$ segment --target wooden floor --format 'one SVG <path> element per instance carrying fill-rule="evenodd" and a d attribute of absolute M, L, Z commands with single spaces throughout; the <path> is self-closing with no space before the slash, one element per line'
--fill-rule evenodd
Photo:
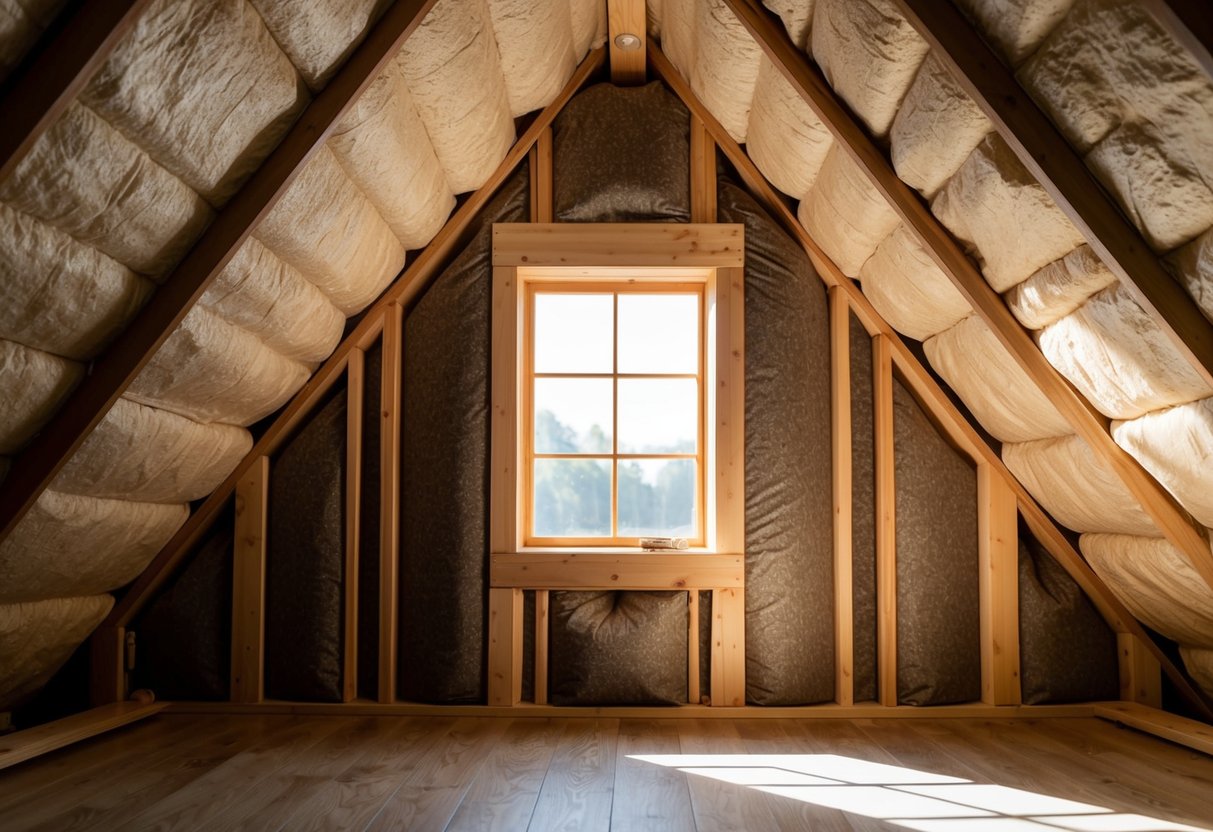
<path fill-rule="evenodd" d="M 1107 830 L 1114 832 L 1213 827 L 1213 758 L 1095 719 L 1002 720 L 542 719 L 162 715 L 0 773 L 0 830 L 265 830 L 339 829 L 798 830 L 896 829 L 1016 832 L 1020 830 Z"/>

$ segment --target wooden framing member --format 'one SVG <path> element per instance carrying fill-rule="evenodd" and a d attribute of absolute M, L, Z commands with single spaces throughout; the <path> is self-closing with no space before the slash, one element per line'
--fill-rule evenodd
<path fill-rule="evenodd" d="M 362 431 L 365 398 L 364 369 L 364 353 L 360 348 L 350 352 L 347 370 L 347 434 L 346 499 L 345 503 L 346 527 L 343 584 L 343 649 L 342 694 L 344 702 L 357 698 L 358 676 L 358 618 L 360 542 L 361 525 Z"/>
<path fill-rule="evenodd" d="M 837 287 L 829 287 L 829 302 L 831 349 L 831 384 L 833 531 L 835 674 L 835 701 L 840 705 L 854 705 L 853 560 L 852 502 L 853 498 L 851 394 L 850 381 L 850 309 L 845 296 Z"/>
<path fill-rule="evenodd" d="M 608 38 L 610 53 L 610 82 L 620 86 L 644 84 L 646 80 L 646 67 L 645 56 L 647 37 L 646 0 L 607 0 Z M 626 39 L 629 35 L 636 40 Z"/>
<path fill-rule="evenodd" d="M 550 599 L 548 590 L 536 590 L 535 595 L 535 623 L 534 660 L 535 664 L 534 689 L 534 701 L 536 705 L 547 705 L 548 693 L 549 633 Z"/>
<path fill-rule="evenodd" d="M 1113 441 L 1106 418 L 1097 412 L 1053 366 L 954 239 L 917 196 L 895 173 L 890 162 L 830 87 L 820 72 L 791 41 L 781 23 L 754 0 L 724 0 L 773 62 L 819 118 L 928 253 L 1020 367 L 1099 457 L 1121 480 L 1163 534 L 1185 556 L 1209 586 L 1213 588 L 1213 558 L 1205 531 L 1141 465 Z"/>
<path fill-rule="evenodd" d="M 521 589 L 492 587 L 489 591 L 488 705 L 502 707 L 513 707 L 521 702 L 522 660 L 523 594 Z"/>
<path fill-rule="evenodd" d="M 70 745 L 116 729 L 158 713 L 169 707 L 169 702 L 156 702 L 147 704 L 132 702 L 117 702 L 101 706 L 57 720 L 0 737 L 0 770 Z"/>
<path fill-rule="evenodd" d="M 325 362 L 285 407 L 237 467 L 188 519 L 111 611 L 94 638 L 109 639 L 113 627 L 127 625 L 169 577 L 183 556 L 217 518 L 240 478 L 259 456 L 271 454 L 284 442 L 345 371 L 349 354 L 355 349 L 369 349 L 382 334 L 385 314 L 391 304 L 405 305 L 424 287 L 452 253 L 467 228 L 518 164 L 525 158 L 543 130 L 549 126 L 566 103 L 600 66 L 604 58 L 604 49 L 598 49 L 589 54 L 554 101 L 537 116 L 482 187 L 464 201 L 426 248 L 414 258 L 412 263 L 384 292 Z"/>
<path fill-rule="evenodd" d="M 1095 717 L 1113 721 L 1196 750 L 1208 755 L 1213 755 L 1213 726 L 1137 703 L 1120 701 L 1114 702 L 1095 703 L 1093 707 Z"/>
<path fill-rule="evenodd" d="M 701 119 L 692 115 L 690 121 L 690 154 L 691 176 L 690 183 L 691 205 L 691 222 L 696 223 L 715 223 L 717 219 L 717 180 L 715 143 Z"/>
<path fill-rule="evenodd" d="M 1000 474 L 988 464 L 977 464 L 977 483 L 979 542 L 980 632 L 982 680 L 982 701 L 995 705 L 1021 704 L 1019 636 L 1018 573 L 1018 513 L 1014 494 Z"/>
<path fill-rule="evenodd" d="M 398 640 L 398 589 L 400 486 L 400 449 L 403 325 L 403 306 L 394 302 L 386 309 L 382 339 L 382 372 L 380 426 L 380 525 L 378 667 L 378 697 L 380 702 L 393 702 L 396 698 Z"/>
<path fill-rule="evenodd" d="M 743 226 L 738 224 L 632 223 L 496 223 L 493 230 L 493 265 L 500 267 L 526 268 L 555 267 L 618 268 L 637 267 L 741 268 L 744 264 L 744 241 Z"/>
<path fill-rule="evenodd" d="M 264 216 L 275 205 L 358 96 L 379 75 L 436 0 L 396 0 L 324 90 L 314 98 L 282 140 L 237 194 L 226 204 L 175 270 L 159 285 L 147 304 L 92 365 L 92 369 L 22 453 L 15 457 L 0 493 L 0 541 L 7 537 L 49 483 L 142 370 Z"/>
<path fill-rule="evenodd" d="M 700 595 L 699 590 L 689 590 L 688 595 L 688 703 L 697 704 L 701 701 L 700 678 Z"/>
<path fill-rule="evenodd" d="M 263 455 L 243 476 L 237 486 L 235 501 L 235 527 L 233 573 L 231 668 L 230 681 L 232 702 L 261 702 L 264 697 L 265 588 L 266 576 L 268 495 L 270 468 L 270 459 Z"/>
<path fill-rule="evenodd" d="M 673 553 L 669 554 L 638 554 L 634 551 L 617 553 L 600 553 L 588 551 L 534 551 L 495 553 L 490 556 L 490 586 L 506 588 L 580 589 L 595 590 L 612 589 L 646 591 L 744 588 L 744 559 L 742 555 Z"/>
<path fill-rule="evenodd" d="M 1213 79 L 1213 19 L 1204 0 L 1142 0 L 1142 4 L 1167 32 L 1172 37 L 1188 51 L 1209 77 Z"/>
<path fill-rule="evenodd" d="M 888 339 L 881 334 L 873 337 L 873 389 L 874 393 L 876 552 L 878 686 L 878 702 L 887 707 L 897 705 L 897 587 L 895 485 L 893 379 L 891 353 Z"/>
<path fill-rule="evenodd" d="M 927 0 L 894 0 L 904 15 L 931 47 L 964 91 L 977 103 L 1018 158 L 1072 222 L 1100 258 L 1167 335 L 1179 354 L 1213 387 L 1213 327 L 1180 284 L 1164 268 L 1141 233 L 1125 217 L 1078 154 L 955 5 Z M 1210 18 L 1207 9 L 1201 17 Z"/>
<path fill-rule="evenodd" d="M 549 223 L 553 221 L 553 162 L 552 131 L 549 125 L 541 131 L 529 154 L 530 176 L 530 222 Z"/>
<path fill-rule="evenodd" d="M 711 633 L 712 652 L 710 670 L 711 687 L 710 695 L 712 707 L 740 707 L 745 705 L 746 691 L 745 664 L 745 593 L 738 589 L 713 590 Z"/>
<path fill-rule="evenodd" d="M 40 137 L 58 118 L 100 68 L 117 45 L 149 4 L 150 0 L 86 0 L 48 42 L 36 45 L 22 72 L 11 80 L 0 102 L 0 112 L 5 113 L 5 129 L 0 132 L 0 182 L 7 180 Z"/>
<path fill-rule="evenodd" d="M 1120 700 L 1156 708 L 1162 708 L 1161 672 L 1160 663 L 1151 653 L 1142 639 L 1135 635 L 1127 633 L 1117 633 L 1120 679 Z"/>
<path fill-rule="evenodd" d="M 90 639 L 90 703 L 96 707 L 121 702 L 126 699 L 126 673 L 125 669 L 126 637 L 126 627 L 107 627 L 101 626 Z"/>
<path fill-rule="evenodd" d="M 846 277 L 804 229 L 776 191 L 742 149 L 698 99 L 685 80 L 656 47 L 650 45 L 649 60 L 655 72 L 705 125 L 754 197 L 807 252 L 824 284 L 845 294 L 852 310 L 870 333 L 880 334 L 887 340 L 900 376 L 958 446 L 966 449 L 979 464 L 988 464 L 997 470 L 1015 494 L 1020 511 L 1032 533 L 1087 594 L 1113 630 L 1138 635 L 1182 696 L 1206 718 L 1213 721 L 1213 709 L 1207 699 L 1160 649 L 1146 635 L 1144 629 L 1086 563 L 1046 513 L 1005 467 L 1001 460 L 897 334 L 875 310 L 854 281 Z"/>

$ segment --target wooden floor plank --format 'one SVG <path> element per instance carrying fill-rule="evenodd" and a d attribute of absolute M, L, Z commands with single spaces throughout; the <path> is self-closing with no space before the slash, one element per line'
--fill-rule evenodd
<path fill-rule="evenodd" d="M 695 831 L 694 814 L 686 775 L 675 768 L 662 766 L 636 759 L 636 755 L 662 755 L 679 754 L 681 750 L 676 721 L 626 719 L 621 721 L 617 748 L 611 828 L 612 832 L 660 832 L 684 830 Z"/>
<path fill-rule="evenodd" d="M 526 829 L 562 732 L 562 726 L 550 719 L 520 719 L 511 724 L 471 784 L 447 828 L 448 832 L 455 830 L 510 830 Z"/>
<path fill-rule="evenodd" d="M 754 829 L 778 829 L 775 815 L 768 800 L 755 798 L 760 794 L 746 786 L 727 783 L 701 776 L 690 775 L 688 781 L 697 829 L 701 832 L 713 832 L 717 830 Z M 740 738 L 724 720 L 702 719 L 691 721 L 683 721 L 678 724 L 681 751 L 682 755 L 711 755 L 744 753 Z"/>
<path fill-rule="evenodd" d="M 608 830 L 610 826 L 619 720 L 602 718 L 568 720 L 537 801 L 530 825 L 530 830 Z"/>

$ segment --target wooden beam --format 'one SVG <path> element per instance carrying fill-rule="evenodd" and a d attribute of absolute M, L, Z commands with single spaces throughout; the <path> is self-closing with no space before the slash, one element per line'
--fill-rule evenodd
<path fill-rule="evenodd" d="M 121 702 L 126 698 L 125 649 L 126 628 L 119 626 L 107 626 L 103 624 L 93 634 L 90 639 L 90 702 L 94 707 Z"/>
<path fill-rule="evenodd" d="M 1018 513 L 1014 494 L 999 472 L 987 463 L 977 466 L 977 493 L 979 541 L 980 632 L 982 679 L 982 701 L 996 705 L 1021 704 L 1018 584 Z"/>
<path fill-rule="evenodd" d="M 605 51 L 599 48 L 588 55 L 557 98 L 537 116 L 482 187 L 465 200 L 440 231 L 404 272 L 384 292 L 321 367 L 285 407 L 237 467 L 189 518 L 115 606 L 105 621 L 107 626 L 128 624 L 171 574 L 183 556 L 216 519 L 235 489 L 236 482 L 259 456 L 272 454 L 308 414 L 343 373 L 350 353 L 355 349 L 368 349 L 382 332 L 385 313 L 391 304 L 406 304 L 424 287 L 452 253 L 466 230 L 565 105 L 602 63 Z"/>
<path fill-rule="evenodd" d="M 550 602 L 549 591 L 538 589 L 535 593 L 535 625 L 534 658 L 535 666 L 534 689 L 534 701 L 536 705 L 546 705 L 548 698 L 549 631 Z"/>
<path fill-rule="evenodd" d="M 711 703 L 713 707 L 739 707 L 745 705 L 745 600 L 744 591 L 740 589 L 721 589 L 713 591 L 711 635 L 712 652 L 711 663 Z"/>
<path fill-rule="evenodd" d="M 928 206 L 896 175 L 888 159 L 829 86 L 819 70 L 791 42 L 780 22 L 753 0 L 724 0 L 759 43 L 762 49 L 836 138 L 841 146 L 896 213 L 1020 367 L 1092 449 L 1122 481 L 1166 538 L 1182 552 L 1209 586 L 1213 588 L 1213 558 L 1204 529 L 1129 454 L 1116 445 L 1109 432 L 1107 419 L 1097 412 L 1050 363 L 956 241 L 930 212 Z"/>
<path fill-rule="evenodd" d="M 553 222 L 553 199 L 554 199 L 552 131 L 550 125 L 541 132 L 529 155 L 531 200 L 530 199 L 530 222 L 548 223 Z"/>
<path fill-rule="evenodd" d="M 897 369 L 920 401 L 943 424 L 949 426 L 949 436 L 964 438 L 975 461 L 996 468 L 1015 494 L 1022 515 L 1034 535 L 1076 581 L 1115 631 L 1139 634 L 1179 691 L 1204 717 L 1213 721 L 1213 707 L 1167 656 L 1145 636 L 1144 629 L 1086 563 L 1055 524 L 1003 464 L 997 453 L 988 445 L 979 432 L 958 409 L 931 374 L 869 302 L 855 282 L 847 278 L 806 231 L 784 201 L 743 150 L 699 100 L 686 81 L 656 47 L 650 46 L 649 59 L 657 75 L 672 89 L 696 117 L 700 118 L 757 201 L 807 252 L 824 284 L 845 294 L 852 310 L 870 333 L 882 335 L 889 343 Z"/>
<path fill-rule="evenodd" d="M 522 662 L 522 625 L 523 621 L 522 590 L 518 589 L 493 587 L 489 591 L 488 701 L 489 706 L 513 707 L 521 702 Z"/>
<path fill-rule="evenodd" d="M 365 401 L 364 352 L 357 349 L 350 352 L 347 370 L 347 446 L 345 518 L 346 522 L 345 555 L 343 574 L 343 660 L 342 681 L 343 701 L 351 701 L 357 697 L 358 679 L 359 562 L 360 558 L 363 414 Z"/>
<path fill-rule="evenodd" d="M 1120 723 L 1127 726 L 1193 749 L 1208 755 L 1213 755 L 1213 726 L 1137 703 L 1127 702 L 1104 702 L 1094 704 L 1094 715 L 1099 718 Z"/>
<path fill-rule="evenodd" d="M 1162 708 L 1162 700 L 1160 664 L 1148 648 L 1144 640 L 1132 634 L 1122 633 L 1117 635 L 1117 641 L 1119 662 L 1120 696 L 1122 701 L 1136 703 L 1154 708 Z"/>
<path fill-rule="evenodd" d="M 88 739 L 159 713 L 169 706 L 167 702 L 157 702 L 146 704 L 131 702 L 117 702 L 95 708 L 31 728 L 0 736 L 0 770 L 78 742 Z"/>
<path fill-rule="evenodd" d="M 574 256 L 577 266 L 642 267 L 680 266 L 740 267 L 744 265 L 744 226 L 740 224 L 628 223 L 578 223 L 573 231 L 565 223 L 496 223 L 493 229 L 493 265 L 519 267 L 566 266 Z"/>
<path fill-rule="evenodd" d="M 610 71 L 611 83 L 619 86 L 644 84 L 646 80 L 646 67 L 645 56 L 647 37 L 646 0 L 607 0 L 608 24 L 608 36 L 610 51 Z"/>
<path fill-rule="evenodd" d="M 1181 285 L 1164 268 L 1139 230 L 1129 222 L 1073 147 L 1038 106 L 955 5 L 930 0 L 894 0 L 904 15 L 931 47 L 964 91 L 978 104 L 1010 148 L 1082 234 L 1090 246 L 1152 318 L 1180 354 L 1209 385 L 1213 388 L 1213 326 Z M 1202 17 L 1213 19 L 1207 8 Z"/>
<path fill-rule="evenodd" d="M 700 119 L 692 114 L 690 121 L 690 154 L 691 176 L 690 184 L 691 204 L 691 222 L 696 223 L 715 223 L 717 219 L 717 190 L 716 147 L 711 135 Z"/>
<path fill-rule="evenodd" d="M 745 405 L 744 276 L 741 268 L 718 268 L 710 289 L 716 317 L 716 328 L 709 347 L 715 349 L 715 358 L 708 381 L 711 392 L 708 399 L 709 412 L 715 415 L 708 435 L 714 455 L 713 467 L 716 477 L 713 492 L 716 518 L 716 552 L 745 552 Z"/>
<path fill-rule="evenodd" d="M 436 0 L 398 0 L 383 16 L 326 88 L 314 98 L 278 145 L 236 195 L 226 204 L 175 270 L 161 284 L 138 315 L 93 364 L 90 372 L 25 450 L 16 457 L 0 492 L 0 541 L 6 537 L 161 346 L 260 221 L 278 201 L 363 90 L 375 79 L 425 15 Z"/>
<path fill-rule="evenodd" d="M 745 587 L 743 555 L 719 554 L 654 554 L 579 552 L 529 552 L 519 553 L 495 553 L 490 556 L 490 586 L 499 588 L 661 590 L 738 588 Z"/>
<path fill-rule="evenodd" d="M 380 437 L 380 529 L 379 574 L 378 697 L 380 702 L 393 702 L 396 698 L 399 588 L 398 583 L 400 493 L 400 450 L 403 326 L 403 307 L 395 302 L 386 309 L 382 338 Z"/>
<path fill-rule="evenodd" d="M 100 68 L 149 4 L 150 0 L 85 0 L 48 42 L 35 45 L 34 50 L 19 74 L 10 79 L 0 99 L 0 112 L 5 113 L 5 129 L 0 132 L 0 183 L 8 178 L 42 135 L 58 118 Z"/>
<path fill-rule="evenodd" d="M 688 591 L 688 703 L 697 704 L 701 701 L 700 678 L 700 613 L 699 590 Z"/>
<path fill-rule="evenodd" d="M 1173 38 L 1188 51 L 1209 77 L 1213 79 L 1213 19 L 1205 0 L 1142 0 L 1142 4 L 1167 32 Z"/>
<path fill-rule="evenodd" d="M 892 360 L 889 340 L 881 334 L 873 338 L 873 364 L 876 534 L 878 678 L 878 701 L 887 708 L 898 704 L 897 670 L 897 584 L 895 492 L 894 421 Z"/>
<path fill-rule="evenodd" d="M 235 536 L 234 540 L 230 691 L 232 702 L 261 702 L 264 698 L 265 593 L 266 579 L 268 490 L 271 460 L 263 455 L 248 471 L 237 486 L 235 502 Z"/>
<path fill-rule="evenodd" d="M 490 552 L 512 552 L 522 545 L 524 536 L 523 503 L 523 476 L 518 463 L 522 441 L 521 431 L 520 364 L 516 359 L 521 348 L 523 303 L 520 282 L 515 268 L 506 266 L 493 269 L 491 350 L 492 372 L 490 387 Z"/>
<path fill-rule="evenodd" d="M 852 501 L 853 497 L 851 396 L 850 373 L 850 309 L 844 293 L 837 287 L 829 287 L 831 358 L 832 463 L 835 669 L 835 701 L 842 706 L 854 704 L 853 557 Z"/>

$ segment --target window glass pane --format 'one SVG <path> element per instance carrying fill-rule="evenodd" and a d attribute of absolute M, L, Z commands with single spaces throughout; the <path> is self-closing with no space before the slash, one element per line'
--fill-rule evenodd
<path fill-rule="evenodd" d="M 669 536 L 693 538 L 697 536 L 697 520 L 695 513 L 697 483 L 695 459 L 659 460 L 635 460 L 621 459 L 619 463 L 618 508 L 618 529 L 620 537 L 645 536 Z"/>
<path fill-rule="evenodd" d="M 699 295 L 621 294 L 618 301 L 619 373 L 697 373 L 699 346 Z"/>
<path fill-rule="evenodd" d="M 611 461 L 602 459 L 535 459 L 534 464 L 534 492 L 533 496 L 534 534 L 540 537 L 609 537 L 611 532 Z"/>
<path fill-rule="evenodd" d="M 534 371 L 540 373 L 611 373 L 613 369 L 613 296 L 609 294 L 568 294 L 536 293 L 535 300 L 534 340 Z"/>
<path fill-rule="evenodd" d="M 534 389 L 534 449 L 536 453 L 612 453 L 612 410 L 613 384 L 611 379 L 551 378 L 536 378 Z"/>
<path fill-rule="evenodd" d="M 618 415 L 619 453 L 696 453 L 698 417 L 698 401 L 697 380 L 672 378 L 668 379 L 619 379 L 618 384 Z"/>

